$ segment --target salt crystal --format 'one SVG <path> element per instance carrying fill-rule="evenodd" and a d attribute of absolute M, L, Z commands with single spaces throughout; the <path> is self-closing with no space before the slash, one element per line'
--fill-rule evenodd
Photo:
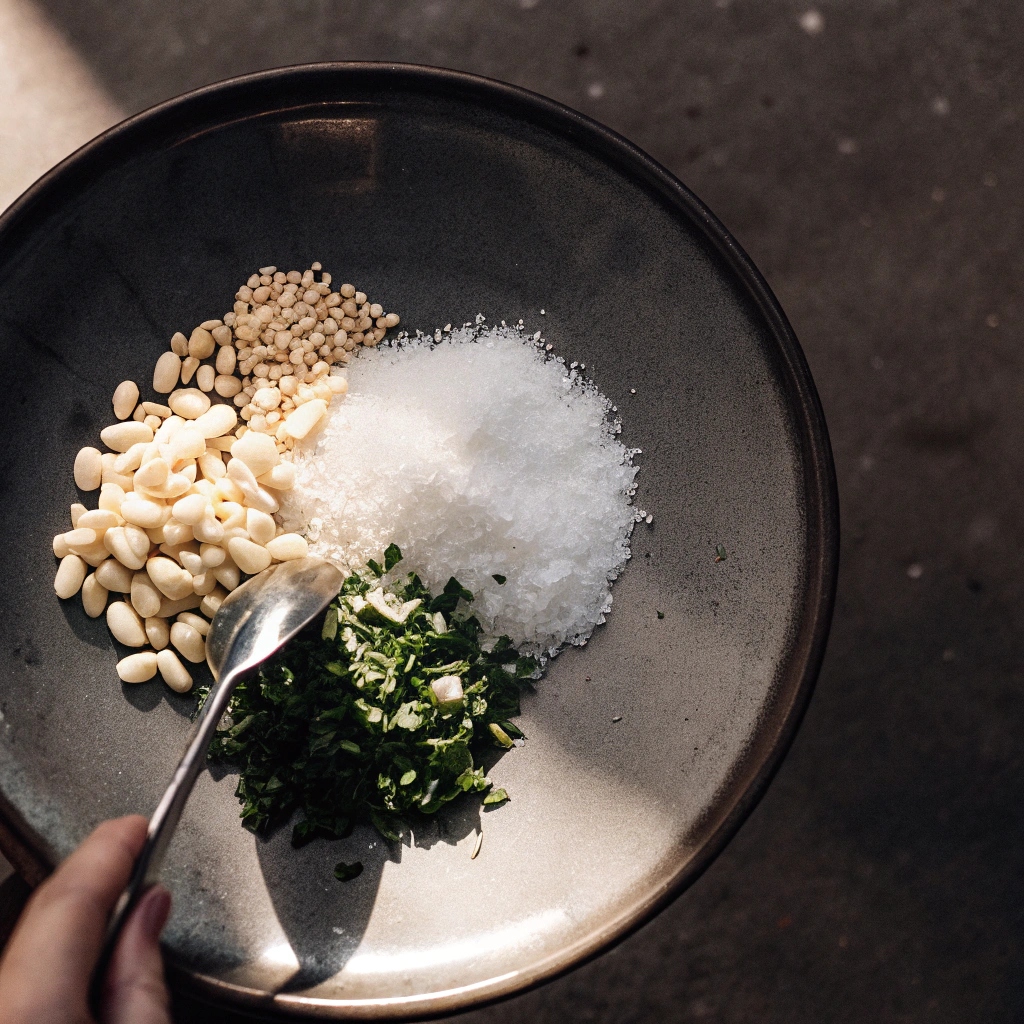
<path fill-rule="evenodd" d="M 610 415 L 611 403 L 577 373 L 564 385 L 565 362 L 549 357 L 515 329 L 457 330 L 436 345 L 427 336 L 362 352 L 348 367 L 349 392 L 345 403 L 332 403 L 327 424 L 316 437 L 295 445 L 296 487 L 283 496 L 282 526 L 308 535 L 312 552 L 349 569 L 379 558 L 392 541 L 404 551 L 400 571 L 415 571 L 436 591 L 453 575 L 477 596 L 472 608 L 489 635 L 508 634 L 520 648 L 549 655 L 568 643 L 582 643 L 611 609 L 611 584 L 628 560 L 636 473 L 632 453 L 615 437 L 620 425 Z M 495 574 L 508 578 L 502 587 L 492 578 Z"/>

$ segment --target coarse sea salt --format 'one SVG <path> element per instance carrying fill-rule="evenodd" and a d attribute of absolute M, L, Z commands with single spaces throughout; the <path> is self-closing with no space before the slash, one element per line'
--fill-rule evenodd
<path fill-rule="evenodd" d="M 611 585 L 629 557 L 629 538 L 634 525 L 635 453 L 619 442 L 610 402 L 578 372 L 514 329 L 475 326 L 453 330 L 439 341 L 425 335 L 364 352 L 348 366 L 348 400 L 330 408 L 328 423 L 316 437 L 295 446 L 296 487 L 284 495 L 281 516 L 284 528 L 306 534 L 312 552 L 349 570 L 381 557 L 388 544 L 397 543 L 405 556 L 397 571 L 416 571 L 430 588 L 440 590 L 452 575 L 477 596 L 471 608 L 490 635 L 506 634 L 522 649 L 549 656 L 568 643 L 582 644 L 612 608 Z"/>

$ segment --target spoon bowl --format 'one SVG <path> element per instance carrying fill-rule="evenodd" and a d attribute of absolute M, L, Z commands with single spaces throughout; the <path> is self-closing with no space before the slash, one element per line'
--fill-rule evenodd
<path fill-rule="evenodd" d="M 276 564 L 244 583 L 225 598 L 212 621 L 206 641 L 207 661 L 217 684 L 207 703 L 212 703 L 221 688 L 226 669 L 234 678 L 267 658 L 311 621 L 339 592 L 344 575 L 337 567 L 319 558 L 308 557 Z"/>
<path fill-rule="evenodd" d="M 338 593 L 345 575 L 334 565 L 320 558 L 306 557 L 273 565 L 235 589 L 224 600 L 213 619 L 207 638 L 207 659 L 215 681 L 192 730 L 187 746 L 173 777 L 150 820 L 145 844 L 137 859 L 130 882 L 122 894 L 110 919 L 103 950 L 94 975 L 94 1002 L 123 925 L 145 891 L 158 880 L 168 845 L 196 780 L 206 762 L 206 754 L 233 691 L 242 676 L 265 660 L 314 619 Z"/>

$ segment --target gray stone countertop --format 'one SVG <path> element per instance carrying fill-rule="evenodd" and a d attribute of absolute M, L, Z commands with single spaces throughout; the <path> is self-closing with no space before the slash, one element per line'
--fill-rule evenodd
<path fill-rule="evenodd" d="M 0 0 L 0 207 L 67 152 L 120 117 L 174 94 L 233 74 L 310 59 L 371 59 L 439 64 L 506 80 L 565 101 L 613 127 L 664 163 L 709 204 L 747 249 L 779 297 L 806 351 L 828 418 L 837 464 L 843 516 L 842 569 L 831 643 L 818 689 L 797 741 L 762 804 L 702 880 L 646 928 L 600 959 L 532 993 L 460 1018 L 468 1024 L 520 1021 L 916 1022 L 1017 1021 L 1024 1018 L 1024 840 L 1017 821 L 1024 796 L 1022 513 L 1024 308 L 1020 285 L 1024 6 L 1007 0 L 861 0 L 681 0 L 396 0 L 384 3 L 142 0 Z M 207 1020 L 204 1010 L 180 1002 L 178 1020 Z M 8 909 L 24 896 L 24 886 L 0 885 Z"/>

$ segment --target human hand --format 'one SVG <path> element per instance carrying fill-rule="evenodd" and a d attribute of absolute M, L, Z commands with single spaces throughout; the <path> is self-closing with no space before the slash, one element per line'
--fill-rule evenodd
<path fill-rule="evenodd" d="M 146 820 L 139 816 L 130 816 L 102 823 L 30 898 L 0 962 L 0 1024 L 91 1024 L 95 1021 L 88 1004 L 90 980 L 100 952 L 109 915 L 131 875 L 133 863 L 146 837 Z M 110 964 L 103 990 L 100 1020 L 105 1024 L 170 1024 L 168 1000 L 158 939 L 170 911 L 170 894 L 157 885 L 146 893 L 127 921 Z"/>

